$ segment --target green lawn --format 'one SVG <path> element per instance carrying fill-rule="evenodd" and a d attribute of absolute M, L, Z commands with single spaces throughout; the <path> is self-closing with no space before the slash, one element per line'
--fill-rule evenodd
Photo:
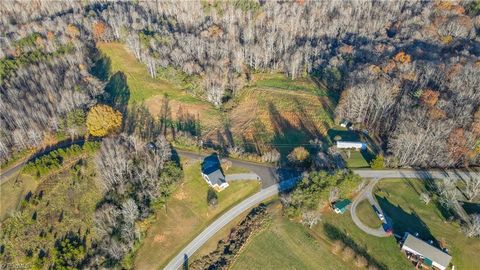
<path fill-rule="evenodd" d="M 193 162 L 185 159 L 184 164 L 184 170 L 185 178 L 183 182 L 177 189 L 168 201 L 165 208 L 158 210 L 155 218 L 151 221 L 145 236 L 140 247 L 137 251 L 134 264 L 136 269 L 159 269 L 163 266 L 208 225 L 221 214 L 234 205 L 261 189 L 259 181 L 238 181 L 232 182 L 228 188 L 218 193 L 218 205 L 214 207 L 207 206 L 207 196 L 208 184 L 201 178 L 200 171 L 200 162 Z"/>
<path fill-rule="evenodd" d="M 382 223 L 377 216 L 374 211 L 372 207 L 372 206 L 368 200 L 363 200 L 357 207 L 357 214 L 360 220 L 366 225 L 372 228 L 377 228 L 382 225 Z"/>
<path fill-rule="evenodd" d="M 413 233 L 418 232 L 420 237 L 429 240 L 436 240 L 449 249 L 451 257 L 453 257 L 452 262 L 457 269 L 476 269 L 480 263 L 480 258 L 475 255 L 480 252 L 480 241 L 477 239 L 471 239 L 464 236 L 461 232 L 458 224 L 453 222 L 447 222 L 438 209 L 434 201 L 426 205 L 419 199 L 419 193 L 424 192 L 425 188 L 423 182 L 417 179 L 406 181 L 401 179 L 383 180 L 378 184 L 376 194 L 383 211 L 394 220 L 394 232 L 400 234 L 406 231 Z"/>
<path fill-rule="evenodd" d="M 393 269 L 397 270 L 404 269 L 412 269 L 411 264 L 401 252 L 399 247 L 393 237 L 380 238 L 368 235 L 358 228 L 353 222 L 349 213 L 348 212 L 342 215 L 339 215 L 332 212 L 324 214 L 321 224 L 313 229 L 319 235 L 324 235 L 332 240 L 339 239 L 343 239 L 350 243 L 353 243 L 357 250 L 368 258 L 371 263 L 375 263 L 381 269 Z"/>
<path fill-rule="evenodd" d="M 363 152 L 368 150 L 357 151 L 355 150 L 343 150 L 343 156 L 349 168 L 361 168 L 368 167 L 370 166 L 366 159 L 365 160 Z M 348 158 L 348 156 L 347 151 L 350 151 L 350 158 Z"/>
<path fill-rule="evenodd" d="M 258 73 L 254 75 L 254 86 L 261 88 L 271 88 L 280 90 L 301 91 L 310 92 L 314 93 L 318 95 L 326 95 L 325 90 L 318 88 L 313 81 L 308 78 L 298 78 L 294 80 L 281 73 Z"/>
<path fill-rule="evenodd" d="M 330 252 L 331 246 L 329 242 L 324 240 L 317 241 L 314 237 L 310 235 L 304 226 L 290 221 L 279 213 L 273 213 L 273 217 L 270 225 L 265 229 L 253 237 L 247 244 L 230 269 L 236 270 L 253 269 L 333 269 L 351 269 L 355 266 L 343 262 L 340 257 L 334 255 Z"/>

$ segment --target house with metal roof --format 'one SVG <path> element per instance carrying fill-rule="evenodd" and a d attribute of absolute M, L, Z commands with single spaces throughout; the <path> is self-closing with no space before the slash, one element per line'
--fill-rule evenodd
<path fill-rule="evenodd" d="M 207 183 L 213 188 L 217 191 L 221 191 L 229 186 L 225 179 L 225 175 L 222 173 L 220 162 L 217 155 L 210 155 L 203 160 L 201 171 L 202 176 Z"/>
<path fill-rule="evenodd" d="M 337 148 L 340 149 L 358 149 L 363 150 L 367 148 L 367 147 L 366 143 L 359 141 L 337 141 L 336 144 Z"/>
<path fill-rule="evenodd" d="M 333 205 L 333 210 L 334 208 L 335 213 L 339 214 L 343 214 L 347 209 L 348 205 L 352 204 L 351 203 L 351 201 L 347 199 L 343 199 L 345 200 L 335 202 Z"/>
<path fill-rule="evenodd" d="M 447 268 L 452 258 L 450 255 L 438 248 L 433 246 L 422 240 L 406 232 L 403 242 L 402 246 L 402 250 L 406 253 L 409 259 L 414 262 L 418 266 L 423 266 L 435 269 L 443 270 Z"/>

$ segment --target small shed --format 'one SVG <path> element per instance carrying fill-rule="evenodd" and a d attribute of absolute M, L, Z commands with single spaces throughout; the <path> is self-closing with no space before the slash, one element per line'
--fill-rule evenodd
<path fill-rule="evenodd" d="M 339 214 L 343 214 L 347 209 L 347 208 L 351 203 L 351 201 L 347 199 L 343 199 L 345 200 L 338 201 L 333 204 L 333 208 L 335 212 L 335 213 Z"/>
<path fill-rule="evenodd" d="M 346 128 L 350 128 L 352 125 L 353 124 L 349 121 L 345 119 L 340 123 L 340 126 Z"/>

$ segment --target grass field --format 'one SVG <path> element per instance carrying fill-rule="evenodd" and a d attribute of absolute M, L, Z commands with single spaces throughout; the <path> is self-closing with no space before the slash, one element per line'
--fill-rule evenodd
<path fill-rule="evenodd" d="M 309 92 L 319 95 L 326 95 L 326 90 L 322 89 L 315 85 L 313 81 L 308 78 L 298 78 L 293 80 L 285 76 L 285 74 L 279 73 L 256 73 L 253 77 L 253 85 L 259 88 L 270 88 L 274 89 L 281 90 L 302 91 Z"/>
<path fill-rule="evenodd" d="M 366 225 L 372 228 L 377 228 L 382 225 L 382 223 L 376 215 L 371 205 L 368 200 L 363 200 L 357 207 L 357 214 L 360 220 Z"/>
<path fill-rule="evenodd" d="M 137 252 L 135 259 L 135 269 L 159 269 L 167 263 L 174 256 L 203 229 L 212 221 L 225 211 L 248 196 L 258 191 L 260 187 L 259 181 L 244 181 L 232 182 L 228 188 L 223 191 L 218 193 L 218 205 L 214 207 L 207 206 L 207 194 L 208 186 L 204 180 L 200 177 L 200 163 L 187 160 L 184 163 L 184 171 L 185 177 L 184 181 L 177 189 L 167 203 L 165 209 L 159 209 L 155 217 L 147 231 L 146 236 Z"/>
<path fill-rule="evenodd" d="M 353 266 L 343 262 L 340 258 L 334 255 L 330 252 L 331 247 L 329 242 L 324 240 L 319 241 L 309 234 L 303 225 L 290 221 L 282 216 L 280 206 L 278 203 L 273 206 L 277 209 L 268 208 L 272 215 L 272 220 L 269 226 L 251 239 L 230 269 L 238 270 L 242 269 L 346 269 L 352 269 Z"/>
<path fill-rule="evenodd" d="M 480 252 L 480 241 L 477 239 L 471 239 L 464 236 L 461 232 L 458 223 L 447 222 L 433 201 L 426 205 L 419 199 L 419 193 L 425 191 L 424 184 L 419 180 L 411 180 L 407 181 L 400 179 L 394 179 L 386 181 L 382 181 L 378 184 L 376 194 L 383 211 L 392 218 L 394 223 L 393 228 L 395 233 L 400 234 L 406 231 L 413 233 L 418 232 L 420 237 L 426 240 L 435 240 L 445 247 L 449 249 L 451 257 L 453 257 L 452 262 L 456 269 L 477 269 L 480 264 L 480 258 L 475 255 Z"/>
<path fill-rule="evenodd" d="M 381 238 L 368 235 L 359 229 L 353 222 L 349 212 L 342 215 L 339 215 L 332 212 L 328 212 L 323 215 L 322 224 L 314 228 L 314 232 L 318 235 L 322 235 L 327 237 L 332 240 L 337 239 L 347 239 L 347 241 L 353 243 L 359 251 L 369 257 L 369 261 L 374 262 L 381 269 L 393 269 L 397 270 L 404 269 L 412 269 L 410 262 L 402 254 L 394 238 L 393 237 Z"/>
<path fill-rule="evenodd" d="M 38 185 L 38 181 L 31 176 L 27 175 L 21 175 L 13 179 L 10 179 L 4 183 L 0 187 L 0 220 L 2 220 L 9 215 L 14 213 L 17 207 L 24 196 L 29 192 L 34 192 Z"/>
<path fill-rule="evenodd" d="M 333 122 L 331 113 L 332 107 L 327 97 L 320 97 L 308 92 L 298 91 L 289 91 L 285 90 L 279 91 L 274 89 L 253 87 L 244 89 L 233 101 L 235 105 L 230 112 L 231 130 L 237 140 L 241 142 L 247 142 L 253 145 L 257 142 L 265 144 L 274 144 L 277 149 L 285 156 L 298 144 L 308 144 L 310 140 L 317 139 L 322 139 Z"/>

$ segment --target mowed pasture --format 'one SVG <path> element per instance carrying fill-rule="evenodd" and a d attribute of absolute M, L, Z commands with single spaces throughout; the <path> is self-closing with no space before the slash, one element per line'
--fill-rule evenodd
<path fill-rule="evenodd" d="M 313 228 L 313 234 L 325 237 L 332 241 L 337 240 L 341 240 L 347 243 L 359 254 L 361 254 L 368 259 L 369 263 L 376 265 L 380 269 L 412 269 L 412 265 L 401 252 L 394 237 L 381 237 L 381 238 L 369 235 L 358 228 L 353 222 L 351 218 L 350 210 L 342 214 L 337 214 L 330 210 L 325 212 L 322 218 L 322 223 Z"/>
<path fill-rule="evenodd" d="M 232 182 L 228 188 L 218 193 L 218 204 L 215 206 L 209 206 L 207 202 L 207 196 L 208 186 L 204 179 L 200 176 L 200 162 L 197 161 L 183 160 L 184 172 L 184 181 L 178 187 L 168 200 L 163 208 L 157 210 L 156 216 L 144 226 L 148 226 L 145 237 L 137 251 L 134 261 L 134 265 L 135 269 L 159 269 L 164 266 L 187 244 L 209 224 L 225 211 L 260 189 L 260 183 L 257 181 L 240 181 Z M 240 170 L 232 168 L 232 172 Z"/>

